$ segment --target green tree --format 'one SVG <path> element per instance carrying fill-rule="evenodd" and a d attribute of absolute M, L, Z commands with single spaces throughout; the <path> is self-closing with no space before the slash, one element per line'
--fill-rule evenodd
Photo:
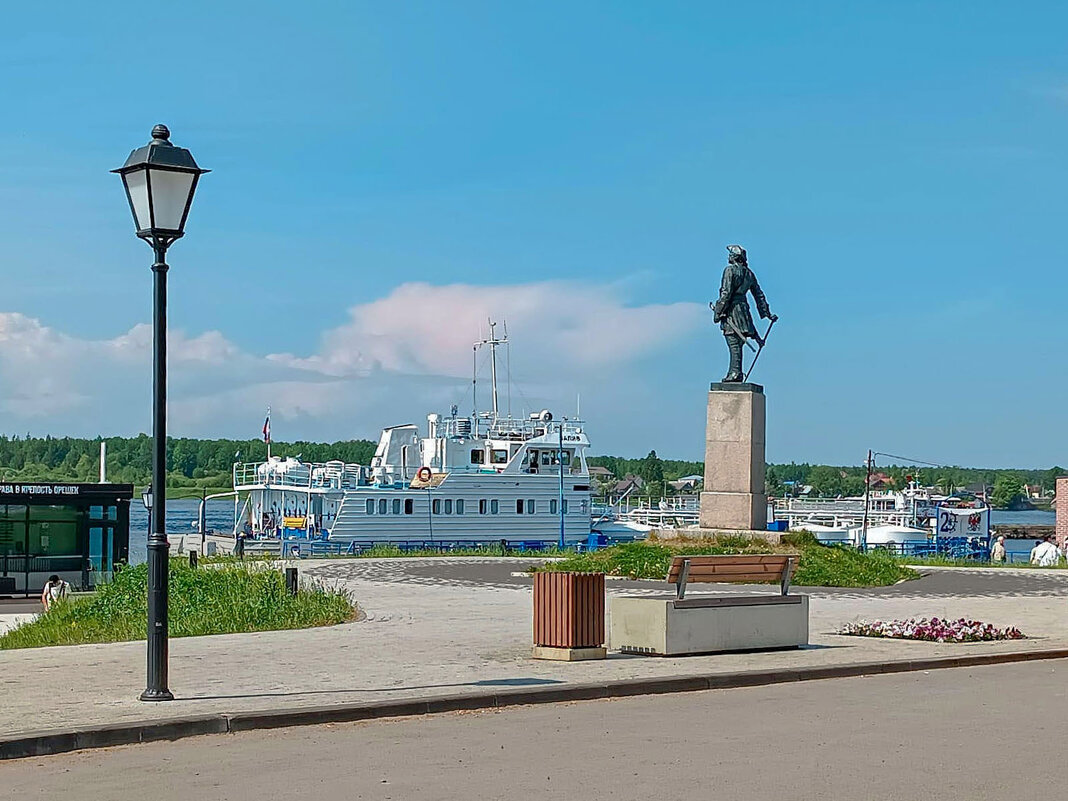
<path fill-rule="evenodd" d="M 819 465 L 811 468 L 808 472 L 807 482 L 812 488 L 814 493 L 821 497 L 836 497 L 844 493 L 842 470 L 837 467 Z"/>
<path fill-rule="evenodd" d="M 1024 497 L 1023 483 L 1017 475 L 1009 473 L 999 474 L 995 481 L 991 497 L 991 504 L 997 508 L 1009 508 Z"/>
<path fill-rule="evenodd" d="M 785 494 L 785 487 L 779 475 L 779 471 L 775 465 L 771 465 L 767 468 L 765 481 L 766 489 L 766 493 L 771 496 L 780 497 Z"/>
<path fill-rule="evenodd" d="M 639 474 L 648 487 L 657 484 L 662 485 L 664 480 L 664 474 L 663 463 L 657 455 L 655 450 L 651 450 L 642 462 L 639 472 Z"/>

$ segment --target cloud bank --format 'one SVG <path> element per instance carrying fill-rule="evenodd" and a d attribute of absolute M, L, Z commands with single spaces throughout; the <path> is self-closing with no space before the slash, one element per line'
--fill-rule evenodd
<path fill-rule="evenodd" d="M 172 328 L 169 341 L 170 431 L 176 436 L 256 436 L 266 404 L 272 405 L 278 439 L 372 437 L 380 426 L 421 419 L 426 412 L 445 409 L 453 403 L 471 408 L 472 343 L 487 333 L 489 318 L 508 325 L 512 375 L 521 392 L 512 397 L 516 410 L 574 402 L 575 395 L 594 397 L 609 383 L 638 397 L 646 394 L 634 366 L 686 339 L 705 322 L 698 304 L 628 304 L 611 288 L 576 282 L 542 282 L 499 286 L 404 284 L 382 299 L 350 307 L 345 324 L 323 331 L 314 353 L 254 353 L 243 350 L 217 329 L 192 336 Z M 142 323 L 108 340 L 81 339 L 16 312 L 0 312 L 0 431 L 11 433 L 129 434 L 149 429 L 151 327 Z"/>

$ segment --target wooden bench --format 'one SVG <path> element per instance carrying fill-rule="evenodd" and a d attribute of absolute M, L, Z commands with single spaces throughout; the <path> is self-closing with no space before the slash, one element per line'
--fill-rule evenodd
<path fill-rule="evenodd" d="M 674 557 L 667 576 L 667 583 L 676 585 L 677 600 L 683 601 L 687 585 L 693 583 L 779 583 L 782 596 L 788 595 L 791 581 L 799 559 L 799 554 L 740 554 L 736 555 L 699 555 Z"/>

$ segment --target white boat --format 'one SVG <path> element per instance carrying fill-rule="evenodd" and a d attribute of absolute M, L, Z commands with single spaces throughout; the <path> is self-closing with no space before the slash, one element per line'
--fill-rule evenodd
<path fill-rule="evenodd" d="M 586 458 L 589 442 L 581 420 L 556 419 L 548 409 L 520 418 L 502 415 L 498 405 L 496 351 L 508 338 L 497 339 L 491 322 L 489 338 L 475 345 L 490 348 L 492 410 L 460 416 L 455 405 L 449 415 L 428 414 L 425 433 L 412 423 L 384 429 L 370 465 L 347 464 L 339 461 L 311 464 L 290 457 L 234 466 L 234 490 L 249 494 L 241 517 L 248 532 L 257 537 L 304 537 L 353 546 L 377 543 L 437 543 L 482 545 L 498 543 L 585 544 L 591 531 L 591 485 Z M 642 533 L 630 529 L 631 538 Z"/>

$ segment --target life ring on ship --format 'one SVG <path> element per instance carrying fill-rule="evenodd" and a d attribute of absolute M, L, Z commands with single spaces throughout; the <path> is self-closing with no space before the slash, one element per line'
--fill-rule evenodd
<path fill-rule="evenodd" d="M 432 470 L 428 467 L 424 466 L 417 469 L 416 478 L 421 482 L 429 482 L 433 476 Z"/>

